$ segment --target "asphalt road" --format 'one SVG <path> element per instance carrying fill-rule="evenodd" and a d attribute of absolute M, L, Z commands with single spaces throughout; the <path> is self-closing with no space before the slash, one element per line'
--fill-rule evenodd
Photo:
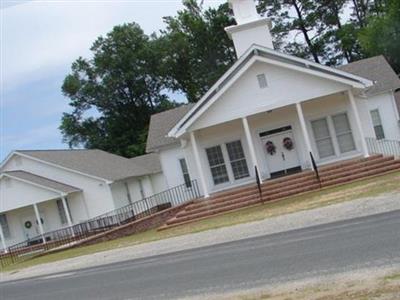
<path fill-rule="evenodd" d="M 276 234 L 243 240 L 202 248 L 108 265 L 65 273 L 0 284 L 0 299 L 169 299 L 213 293 L 228 292 L 284 282 L 370 267 L 387 266 L 400 263 L 400 210 L 387 213 L 348 220 Z"/>

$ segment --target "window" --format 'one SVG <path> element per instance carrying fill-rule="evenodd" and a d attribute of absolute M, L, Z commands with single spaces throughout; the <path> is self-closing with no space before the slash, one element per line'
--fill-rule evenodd
<path fill-rule="evenodd" d="M 313 132 L 318 152 L 320 159 L 332 156 L 335 154 L 331 136 L 330 135 L 327 119 L 326 118 L 322 118 L 322 119 L 315 120 L 311 122 Z"/>
<path fill-rule="evenodd" d="M 258 83 L 260 88 L 262 88 L 262 89 L 267 87 L 268 85 L 265 74 L 258 74 L 257 77 Z"/>
<path fill-rule="evenodd" d="M 4 237 L 5 238 L 9 238 L 10 236 L 10 231 L 7 219 L 7 216 L 4 214 L 0 214 L 0 225 L 2 229 Z"/>
<path fill-rule="evenodd" d="M 68 222 L 62 201 L 62 199 L 59 199 L 56 201 L 57 205 L 58 211 L 60 218 L 62 226 L 63 225 L 68 224 Z M 66 199 L 67 208 L 70 213 L 69 202 L 68 204 L 68 199 Z"/>
<path fill-rule="evenodd" d="M 184 181 L 187 188 L 190 188 L 192 186 L 191 181 L 190 175 L 188 169 L 187 164 L 185 159 L 179 159 L 179 161 L 181 169 L 183 176 Z"/>
<path fill-rule="evenodd" d="M 235 180 L 241 179 L 249 176 L 249 172 L 244 153 L 241 142 L 238 140 L 239 141 L 234 141 L 226 144 L 227 150 L 231 165 L 233 173 Z"/>
<path fill-rule="evenodd" d="M 371 110 L 370 113 L 374 129 L 375 133 L 377 139 L 384 139 L 385 137 L 385 136 L 381 120 L 379 110 L 377 109 L 373 110 Z"/>
<path fill-rule="evenodd" d="M 213 179 L 215 185 L 224 183 L 229 181 L 229 179 L 221 147 L 220 145 L 212 147 L 206 149 L 206 152 Z"/>
<path fill-rule="evenodd" d="M 332 116 L 332 120 L 334 125 L 336 136 L 339 147 L 340 153 L 344 153 L 352 151 L 356 149 L 351 129 L 347 114 L 346 113 L 343 113 Z"/>

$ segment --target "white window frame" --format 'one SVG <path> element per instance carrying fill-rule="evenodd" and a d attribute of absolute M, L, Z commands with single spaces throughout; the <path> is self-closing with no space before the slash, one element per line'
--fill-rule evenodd
<path fill-rule="evenodd" d="M 372 109 L 369 111 L 372 125 L 373 126 L 374 134 L 377 140 L 382 140 L 386 138 L 385 130 L 383 125 L 381 116 L 379 108 L 374 108 L 376 109 Z M 377 112 L 377 117 L 378 115 L 379 121 L 380 123 L 377 125 L 374 124 L 372 114 L 373 112 Z M 375 129 L 376 126 L 380 126 L 382 129 L 383 137 L 378 137 L 378 136 Z"/>
<path fill-rule="evenodd" d="M 310 120 L 310 125 L 313 136 L 313 140 L 316 148 L 317 150 L 318 158 L 321 160 L 325 160 L 336 156 L 337 150 L 335 147 L 334 143 L 334 139 L 332 133 L 332 129 L 329 123 L 329 119 L 328 116 L 324 116 L 326 117 L 315 118 L 317 119 Z M 326 122 L 329 135 L 329 138 L 331 142 L 333 150 L 333 154 L 332 155 L 321 158 L 320 155 L 318 147 L 318 144 L 315 135 L 313 127 L 313 122 L 319 121 L 321 120 L 325 120 Z M 328 137 L 323 138 L 326 139 L 328 139 Z"/>
<path fill-rule="evenodd" d="M 335 135 L 334 136 L 335 139 L 337 144 L 338 150 L 337 154 L 338 153 L 340 153 L 340 155 L 345 155 L 348 153 L 352 153 L 357 150 L 357 147 L 354 136 L 353 131 L 350 120 L 349 115 L 347 112 L 341 112 L 339 113 L 338 113 L 330 115 L 330 117 Z M 349 151 L 343 152 L 341 151 L 338 136 L 339 135 L 336 131 L 336 130 L 333 119 L 335 116 L 344 115 L 342 114 L 346 115 L 347 120 L 349 124 L 349 131 L 345 133 L 340 133 L 340 135 L 342 135 L 350 133 L 353 141 L 354 147 L 354 149 Z"/>
<path fill-rule="evenodd" d="M 181 172 L 183 180 L 183 182 L 187 188 L 191 188 L 192 186 L 192 180 L 189 169 L 186 158 L 184 157 L 180 157 L 179 159 L 178 157 L 178 162 L 179 168 Z M 184 172 L 181 162 L 182 161 L 186 162 L 185 163 L 186 168 L 186 172 Z M 188 179 L 187 181 L 185 175 L 187 175 Z"/>
<path fill-rule="evenodd" d="M 224 145 L 226 149 L 229 161 L 230 167 L 232 170 L 233 179 L 236 181 L 246 178 L 250 177 L 250 172 L 245 153 L 243 145 L 240 139 L 239 140 L 235 140 L 230 142 L 224 143 Z M 243 155 L 243 157 L 239 159 L 237 159 L 231 160 L 230 157 L 227 144 L 236 143 L 234 142 L 239 142 L 242 149 Z M 247 170 L 247 175 L 236 179 L 232 164 L 236 162 L 242 161 L 244 160 Z"/>
<path fill-rule="evenodd" d="M 206 156 L 208 164 L 209 171 L 210 173 L 212 182 L 214 186 L 221 186 L 225 184 L 230 182 L 230 178 L 229 171 L 227 165 L 227 161 L 226 156 L 224 153 L 224 148 L 223 144 L 218 144 L 213 146 L 207 147 L 205 148 Z M 219 148 L 221 152 L 223 163 L 216 164 L 211 166 L 209 158 L 207 151 L 213 148 Z M 212 173 L 212 169 L 221 167 L 224 166 L 226 171 L 227 181 L 222 182 L 218 183 L 215 183 L 215 181 L 214 177 Z"/>
<path fill-rule="evenodd" d="M 351 119 L 351 115 L 353 115 L 346 110 L 338 110 L 331 113 L 322 115 L 314 115 L 313 119 L 308 119 L 308 125 L 311 131 L 312 135 L 312 141 L 314 149 L 317 150 L 316 153 L 318 156 L 318 161 L 323 162 L 328 162 L 335 158 L 344 157 L 350 157 L 360 152 L 356 137 L 355 137 Z M 318 150 L 313 131 L 312 126 L 312 121 L 323 119 L 326 118 L 332 141 L 334 150 L 334 155 L 328 156 L 330 157 L 320 158 L 319 155 Z M 332 117 L 338 115 L 342 114 L 344 113 L 347 115 L 353 139 L 355 146 L 355 150 L 347 152 L 341 153 Z"/>
<path fill-rule="evenodd" d="M 217 188 L 222 189 L 231 185 L 234 184 L 234 185 L 243 183 L 248 182 L 252 175 L 251 170 L 249 167 L 249 162 L 247 150 L 243 141 L 243 136 L 239 136 L 233 137 L 232 135 L 231 138 L 222 140 L 218 143 L 211 143 L 204 147 L 204 151 L 205 159 L 207 166 L 208 173 L 210 177 L 210 182 L 212 186 Z M 245 177 L 235 180 L 232 168 L 231 163 L 227 149 L 226 144 L 232 142 L 236 141 L 240 141 L 243 149 L 244 155 L 249 172 L 249 176 Z M 229 181 L 219 184 L 214 184 L 214 182 L 209 163 L 206 151 L 207 148 L 211 148 L 216 146 L 220 146 L 224 160 L 224 161 L 228 176 Z"/>

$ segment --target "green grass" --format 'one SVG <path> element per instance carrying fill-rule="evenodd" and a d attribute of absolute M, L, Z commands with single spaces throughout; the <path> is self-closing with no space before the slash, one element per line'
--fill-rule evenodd
<path fill-rule="evenodd" d="M 388 192 L 400 192 L 400 171 L 382 176 L 368 179 L 304 194 L 272 202 L 257 205 L 222 215 L 163 231 L 151 230 L 144 232 L 110 241 L 100 243 L 93 245 L 76 248 L 31 259 L 12 265 L 6 267 L 1 271 L 10 271 L 40 264 L 46 263 L 112 249 L 130 246 L 172 237 L 243 223 L 260 220 L 289 213 L 316 208 L 359 198 L 376 196 Z"/>
<path fill-rule="evenodd" d="M 394 273 L 396 274 L 392 274 L 384 277 L 384 280 L 389 281 L 400 281 L 400 273 Z"/>

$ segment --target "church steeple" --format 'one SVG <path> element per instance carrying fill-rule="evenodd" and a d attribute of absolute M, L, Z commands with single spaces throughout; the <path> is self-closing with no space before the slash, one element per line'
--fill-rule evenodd
<path fill-rule="evenodd" d="M 234 15 L 237 25 L 232 26 L 225 28 L 226 31 L 233 41 L 238 59 L 252 44 L 255 44 L 273 49 L 272 39 L 270 31 L 271 26 L 271 22 L 269 18 L 262 18 L 257 12 L 254 0 L 229 0 L 230 7 L 233 9 Z"/>

